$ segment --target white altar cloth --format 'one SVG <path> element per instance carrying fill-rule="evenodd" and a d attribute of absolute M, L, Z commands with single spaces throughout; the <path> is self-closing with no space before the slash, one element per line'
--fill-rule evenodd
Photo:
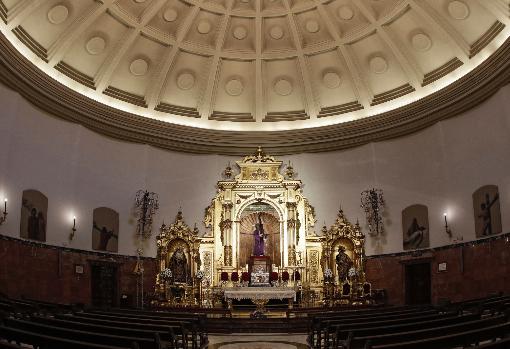
<path fill-rule="evenodd" d="M 243 300 L 241 299 L 258 300 L 265 300 L 276 299 L 280 300 L 287 299 L 292 299 L 296 300 L 296 293 L 293 289 L 285 287 L 238 287 L 236 288 L 233 287 L 224 289 L 224 296 L 226 300 L 230 299 Z"/>

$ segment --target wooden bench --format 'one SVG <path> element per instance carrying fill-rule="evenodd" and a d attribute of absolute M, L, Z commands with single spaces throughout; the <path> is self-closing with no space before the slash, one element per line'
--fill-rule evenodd
<path fill-rule="evenodd" d="M 458 323 L 437 327 L 432 327 L 410 331 L 389 333 L 381 335 L 373 335 L 356 337 L 351 334 L 343 346 L 350 349 L 359 348 L 363 348 L 368 343 L 373 346 L 379 346 L 394 343 L 421 340 L 425 340 L 434 337 L 438 334 L 452 334 L 465 332 L 501 324 L 506 322 L 506 316 L 495 316 L 489 318 Z"/>
<path fill-rule="evenodd" d="M 7 318 L 9 319 L 4 319 L 5 326 L 25 331 L 43 334 L 54 337 L 63 338 L 72 338 L 74 340 L 99 344 L 109 346 L 131 347 L 134 343 L 138 344 L 140 349 L 160 349 L 160 340 L 158 335 L 156 334 L 154 339 L 143 338 L 131 336 L 120 336 L 108 334 L 76 330 L 42 324 L 30 321 L 14 319 Z"/>
<path fill-rule="evenodd" d="M 136 322 L 154 325 L 159 325 L 180 324 L 189 331 L 193 348 L 197 345 L 202 345 L 208 342 L 208 338 L 207 334 L 202 327 L 198 325 L 198 319 L 195 317 L 181 317 L 177 319 L 154 318 L 149 316 L 143 316 L 139 317 L 123 315 L 107 315 L 100 313 L 79 312 L 74 315 L 77 316 L 97 319 L 101 319 L 120 322 Z"/>
<path fill-rule="evenodd" d="M 27 349 L 12 343 L 4 342 L 0 340 L 0 349 Z"/>
<path fill-rule="evenodd" d="M 510 347 L 510 337 L 507 333 L 507 337 L 499 340 L 492 341 L 489 343 L 487 343 L 473 347 L 476 349 L 509 349 Z"/>
<path fill-rule="evenodd" d="M 160 339 L 165 341 L 174 342 L 177 340 L 174 329 L 180 333 L 180 326 L 176 326 L 173 328 L 170 326 L 166 326 L 164 330 L 146 329 L 142 329 L 134 327 L 116 326 L 77 322 L 71 320 L 37 316 L 31 317 L 31 321 L 52 326 L 70 329 L 88 331 L 86 332 L 102 333 L 120 336 L 154 339 L 156 334 L 160 335 Z"/>
<path fill-rule="evenodd" d="M 378 316 L 372 317 L 344 318 L 346 317 L 332 318 L 322 318 L 318 321 L 316 321 L 312 324 L 310 333 L 307 340 L 312 347 L 321 348 L 323 339 L 326 338 L 326 344 L 329 340 L 329 336 L 332 332 L 336 332 L 337 327 L 348 324 L 351 326 L 361 326 L 366 327 L 370 325 L 376 326 L 378 324 L 382 326 L 384 325 L 399 324 L 409 322 L 431 320 L 441 318 L 452 314 L 440 314 L 434 311 L 429 311 L 422 315 L 418 313 L 410 313 L 405 315 L 384 317 Z"/>
<path fill-rule="evenodd" d="M 94 325 L 108 327 L 119 327 L 128 330 L 133 329 L 155 331 L 162 333 L 169 333 L 174 339 L 173 345 L 176 347 L 182 345 L 178 343 L 184 343 L 183 346 L 187 347 L 188 343 L 191 343 L 193 347 L 201 345 L 202 341 L 194 343 L 196 340 L 187 328 L 183 322 L 177 321 L 173 322 L 169 321 L 163 325 L 150 324 L 139 322 L 127 322 L 98 319 L 91 317 L 82 317 L 78 315 L 62 314 L 56 314 L 54 319 L 62 320 L 85 325 Z M 160 339 L 165 340 L 165 336 L 162 335 Z"/>
<path fill-rule="evenodd" d="M 472 330 L 427 338 L 425 339 L 379 345 L 373 345 L 368 342 L 364 349 L 414 349 L 449 348 L 457 346 L 468 346 L 474 343 L 478 343 L 482 341 L 505 337 L 510 331 L 510 322 L 505 322 L 505 323 Z"/>
<path fill-rule="evenodd" d="M 18 343 L 23 343 L 42 348 L 61 349 L 135 349 L 139 349 L 139 346 L 135 343 L 127 347 L 104 345 L 83 341 L 72 340 L 67 337 L 60 337 L 52 336 L 36 332 L 22 330 L 15 328 L 0 325 L 0 337 L 10 341 L 15 341 Z M 13 348 L 19 348 L 18 346 Z"/>
<path fill-rule="evenodd" d="M 458 324 L 470 321 L 480 320 L 480 314 L 467 314 L 465 315 L 456 315 L 441 317 L 436 319 L 421 321 L 407 321 L 400 323 L 393 324 L 379 323 L 374 327 L 372 323 L 365 326 L 361 324 L 350 324 L 336 327 L 331 338 L 332 346 L 335 347 L 343 341 L 346 341 L 349 336 L 354 337 L 360 337 L 381 335 L 399 332 L 415 331 L 417 330 L 436 327 L 447 326 L 453 324 Z M 329 342 L 328 338 L 325 339 Z"/>

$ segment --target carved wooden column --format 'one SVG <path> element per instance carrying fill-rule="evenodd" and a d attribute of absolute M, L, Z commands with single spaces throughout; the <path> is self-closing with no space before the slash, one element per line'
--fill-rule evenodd
<path fill-rule="evenodd" d="M 232 250 L 232 210 L 233 204 L 229 202 L 223 204 L 223 215 L 222 213 L 223 218 L 220 224 L 222 229 L 224 252 L 224 266 L 232 266 L 233 261 Z"/>
<path fill-rule="evenodd" d="M 288 265 L 292 266 L 296 266 L 296 231 L 297 225 L 296 212 L 296 208 L 297 204 L 294 202 L 287 202 L 287 222 L 288 240 L 289 238 L 288 245 Z"/>

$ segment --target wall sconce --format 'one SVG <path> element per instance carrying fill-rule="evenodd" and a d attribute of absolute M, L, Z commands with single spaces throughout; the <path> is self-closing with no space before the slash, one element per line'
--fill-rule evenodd
<path fill-rule="evenodd" d="M 447 218 L 447 214 L 445 211 L 444 215 L 445 227 L 445 231 L 447 235 L 451 238 L 452 237 L 452 233 L 451 229 L 448 225 Z"/>
<path fill-rule="evenodd" d="M 2 216 L 0 218 L 0 225 L 1 225 L 6 221 L 7 213 L 8 215 L 7 210 L 7 203 L 8 199 L 6 198 L 4 198 L 4 208 Z"/>
<path fill-rule="evenodd" d="M 71 232 L 69 236 L 69 240 L 72 241 L 74 239 L 75 233 L 77 229 L 76 228 L 76 216 L 73 216 L 73 228 L 72 226 Z"/>

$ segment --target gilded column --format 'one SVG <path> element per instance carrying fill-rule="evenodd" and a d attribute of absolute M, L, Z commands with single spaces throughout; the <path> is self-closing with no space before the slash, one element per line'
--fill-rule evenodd
<path fill-rule="evenodd" d="M 288 265 L 292 266 L 296 266 L 296 230 L 297 226 L 296 211 L 296 202 L 287 202 L 287 211 L 288 217 L 287 221 L 288 243 Z"/>
<path fill-rule="evenodd" d="M 232 203 L 224 203 L 223 206 L 223 215 L 222 213 L 223 218 L 220 225 L 222 232 L 223 237 L 224 253 L 224 266 L 232 266 L 233 261 L 232 250 L 232 221 L 231 217 L 232 213 L 232 207 L 233 207 Z"/>

